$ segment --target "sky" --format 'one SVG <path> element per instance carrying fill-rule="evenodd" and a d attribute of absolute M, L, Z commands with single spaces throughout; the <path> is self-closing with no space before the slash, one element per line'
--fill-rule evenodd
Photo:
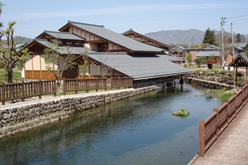
<path fill-rule="evenodd" d="M 225 17 L 226 22 L 224 26 L 225 31 L 231 32 L 231 21 L 233 25 L 233 30 L 235 33 L 248 34 L 248 0 L 192 0 L 119 0 L 72 0 L 68 1 L 60 0 L 2 0 L 3 5 L 0 20 L 4 25 L 3 29 L 5 29 L 10 21 L 16 21 L 15 30 L 15 36 L 23 36 L 31 38 L 35 38 L 45 30 L 57 31 L 69 21 L 67 20 L 78 22 L 93 24 L 102 25 L 106 28 L 119 33 L 125 32 L 131 28 L 135 31 L 142 34 L 164 30 L 181 30 L 196 29 L 204 31 L 208 28 L 220 31 L 221 29 L 221 17 Z"/>

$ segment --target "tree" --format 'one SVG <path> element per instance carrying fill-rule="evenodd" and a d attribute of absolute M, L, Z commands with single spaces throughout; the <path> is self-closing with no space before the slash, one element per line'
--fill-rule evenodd
<path fill-rule="evenodd" d="M 112 62 L 110 61 L 108 56 L 106 55 L 99 55 L 97 61 L 92 61 L 91 60 L 90 65 L 94 66 L 100 71 L 100 75 L 102 78 L 105 77 L 106 73 L 108 73 L 108 72 L 116 67 L 116 62 Z"/>
<path fill-rule="evenodd" d="M 192 61 L 192 54 L 189 52 L 187 56 L 187 60 L 190 64 Z"/>
<path fill-rule="evenodd" d="M 81 52 L 82 56 L 81 64 L 79 65 L 78 66 L 80 72 L 82 73 L 84 79 L 85 77 L 86 79 L 87 70 L 88 72 L 88 65 L 89 67 L 88 63 L 89 65 L 88 56 L 88 52 L 85 48 L 85 52 Z"/>
<path fill-rule="evenodd" d="M 0 36 L 0 54 L 2 54 L 2 58 L 0 60 L 0 64 L 4 64 L 7 71 L 8 83 L 12 83 L 13 71 L 13 67 L 16 66 L 23 67 L 23 65 L 26 59 L 29 57 L 30 53 L 28 49 L 26 48 L 21 50 L 17 50 L 16 48 L 16 44 L 14 41 L 14 30 L 13 26 L 17 23 L 14 21 L 8 23 L 8 27 L 4 30 L 1 31 Z M 6 42 L 7 48 L 4 48 L 2 44 L 2 37 L 5 36 L 6 36 L 7 40 Z M 0 1 L 0 13 L 1 15 L 3 5 Z M 0 23 L 0 27 L 2 27 L 2 23 Z"/>
<path fill-rule="evenodd" d="M 240 43 L 241 41 L 241 34 L 239 32 L 236 36 L 236 43 Z"/>
<path fill-rule="evenodd" d="M 216 45 L 215 36 L 214 31 L 211 31 L 210 28 L 208 28 L 205 33 L 204 38 L 202 44 L 211 44 Z"/>
<path fill-rule="evenodd" d="M 76 57 L 70 53 L 70 46 L 63 46 L 61 41 L 59 40 L 54 41 L 56 42 L 48 42 L 49 48 L 45 48 L 44 51 L 45 56 L 46 54 L 45 61 L 46 65 L 46 69 L 54 75 L 57 83 L 57 91 L 59 94 L 59 90 L 62 78 L 63 73 L 66 68 L 71 69 L 75 67 L 76 63 L 71 60 Z M 66 52 L 63 56 L 58 52 Z"/>
<path fill-rule="evenodd" d="M 201 67 L 201 65 L 206 63 L 206 57 L 202 56 L 203 57 L 199 57 L 194 60 L 194 62 L 199 66 L 197 67 Z"/>

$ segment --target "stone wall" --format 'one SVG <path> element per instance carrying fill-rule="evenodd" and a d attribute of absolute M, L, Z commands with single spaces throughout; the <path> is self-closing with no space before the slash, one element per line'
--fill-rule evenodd
<path fill-rule="evenodd" d="M 71 114 L 75 113 L 79 111 L 83 111 L 92 108 L 127 98 L 133 97 L 133 96 L 159 89 L 159 87 L 155 86 L 152 86 L 135 89 L 128 89 L 105 92 L 86 93 L 84 94 L 67 95 L 59 97 L 53 97 L 39 100 L 8 105 L 0 106 L 0 138 L 4 137 L 4 136 L 18 132 L 27 130 L 47 123 L 57 121 L 67 117 Z"/>

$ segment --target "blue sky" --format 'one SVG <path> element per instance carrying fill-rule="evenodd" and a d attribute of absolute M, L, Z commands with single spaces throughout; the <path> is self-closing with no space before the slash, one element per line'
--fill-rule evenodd
<path fill-rule="evenodd" d="M 40 34 L 45 30 L 49 30 L 56 31 L 70 20 L 73 21 L 94 24 L 103 25 L 107 28 L 116 32 L 121 33 L 131 28 L 136 31 L 142 34 L 164 30 L 179 30 L 197 29 L 205 31 L 207 28 L 220 30 L 220 17 L 226 17 L 226 23 L 224 27 L 226 31 L 231 32 L 230 23 L 233 23 L 234 32 L 244 34 L 248 34 L 248 0 L 210 0 L 206 1 L 200 0 L 134 0 L 127 0 L 123 1 L 117 0 L 92 0 L 88 1 L 80 0 L 72 0 L 68 1 L 58 0 L 4 0 L 0 1 L 5 4 L 1 16 L 1 20 L 6 28 L 8 21 L 17 21 L 15 28 L 15 36 L 22 36 L 34 38 Z"/>

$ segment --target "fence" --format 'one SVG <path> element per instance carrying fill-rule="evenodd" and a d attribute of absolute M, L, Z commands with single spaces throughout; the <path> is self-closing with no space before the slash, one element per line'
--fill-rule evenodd
<path fill-rule="evenodd" d="M 118 88 L 119 89 L 121 87 L 126 87 L 124 88 L 128 87 L 132 87 L 133 85 L 133 78 L 131 77 L 111 77 L 110 79 L 111 87 L 111 91 L 113 87 L 114 88 Z"/>
<path fill-rule="evenodd" d="M 239 112 L 244 106 L 247 101 L 248 91 L 248 84 L 246 84 L 238 93 L 234 93 L 234 95 L 230 99 L 225 101 L 225 103 L 218 108 L 214 108 L 213 112 L 207 119 L 199 121 L 199 156 L 204 156 L 205 151 L 209 148 L 225 129 L 233 119 Z"/>
<path fill-rule="evenodd" d="M 73 92 L 78 93 L 78 91 L 86 91 L 88 94 L 89 90 L 94 90 L 98 91 L 100 89 L 105 89 L 106 92 L 107 88 L 107 79 L 105 78 L 94 78 L 90 79 L 63 79 L 63 94 L 64 96 L 66 92 Z M 110 89 L 114 88 L 127 87 L 132 87 L 133 85 L 133 78 L 131 77 L 111 77 L 110 80 Z"/>
<path fill-rule="evenodd" d="M 105 78 L 98 78 L 94 79 L 63 79 L 63 94 L 64 96 L 66 92 L 75 92 L 77 95 L 78 91 L 86 91 L 88 93 L 89 90 L 94 90 L 98 91 L 100 89 L 105 89 L 106 92 L 107 88 L 107 79 Z"/>
<path fill-rule="evenodd" d="M 39 80 L 41 81 L 31 82 L 26 82 L 22 81 L 22 83 L 16 83 L 4 84 L 6 83 L 0 84 L 0 100 L 2 103 L 2 105 L 5 105 L 5 101 L 11 100 L 13 101 L 16 99 L 22 99 L 22 101 L 25 101 L 25 98 L 31 98 L 29 97 L 39 96 L 40 100 L 42 96 L 42 95 L 53 94 L 56 96 L 56 85 L 55 80 L 45 81 L 43 81 Z"/>

